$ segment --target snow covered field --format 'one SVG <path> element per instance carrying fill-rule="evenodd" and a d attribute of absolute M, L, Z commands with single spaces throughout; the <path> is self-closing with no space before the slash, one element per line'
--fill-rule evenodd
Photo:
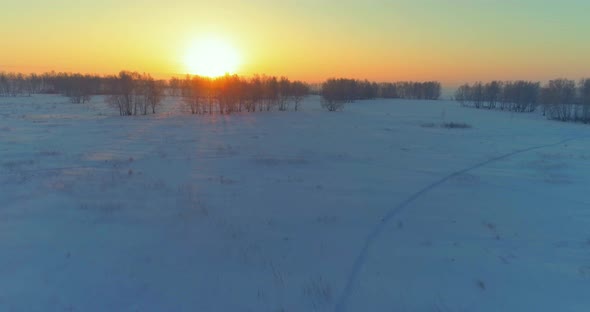
<path fill-rule="evenodd" d="M 461 108 L 454 102 L 376 100 L 349 104 L 343 112 L 332 113 L 321 111 L 318 96 L 308 99 L 302 112 L 277 112 L 222 116 L 193 116 L 180 112 L 177 99 L 168 99 L 162 113 L 149 117 L 121 118 L 98 97 L 83 106 L 58 96 L 36 96 L 29 98 L 0 98 L 0 311 L 450 311 L 589 311 L 590 307 L 590 126 L 546 121 L 541 116 Z M 471 129 L 445 129 L 438 125 L 448 121 L 470 123 Z"/>

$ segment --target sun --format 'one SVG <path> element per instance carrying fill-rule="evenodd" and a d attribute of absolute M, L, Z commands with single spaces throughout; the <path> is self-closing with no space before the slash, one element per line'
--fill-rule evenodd
<path fill-rule="evenodd" d="M 202 40 L 196 41 L 187 49 L 184 61 L 187 71 L 191 74 L 212 77 L 216 77 L 228 74 L 234 74 L 237 70 L 240 64 L 240 59 L 238 51 L 227 42 L 219 38 L 207 38 Z"/>

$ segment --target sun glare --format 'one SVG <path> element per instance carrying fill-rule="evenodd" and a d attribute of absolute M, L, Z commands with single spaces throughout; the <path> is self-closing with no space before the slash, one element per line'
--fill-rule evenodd
<path fill-rule="evenodd" d="M 210 38 L 193 43 L 186 52 L 184 63 L 187 71 L 191 74 L 212 77 L 216 77 L 228 74 L 234 74 L 238 68 L 240 62 L 240 58 L 238 52 L 231 45 L 224 41 L 216 38 Z"/>

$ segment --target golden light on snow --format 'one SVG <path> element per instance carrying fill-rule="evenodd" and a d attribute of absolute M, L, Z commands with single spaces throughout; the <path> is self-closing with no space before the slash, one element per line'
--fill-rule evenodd
<path fill-rule="evenodd" d="M 198 75 L 212 77 L 216 77 L 228 74 L 233 74 L 237 71 L 240 64 L 240 56 L 237 50 L 227 42 L 219 38 L 210 37 L 202 40 L 196 41 L 187 49 L 184 61 L 185 66 L 188 73 Z"/>

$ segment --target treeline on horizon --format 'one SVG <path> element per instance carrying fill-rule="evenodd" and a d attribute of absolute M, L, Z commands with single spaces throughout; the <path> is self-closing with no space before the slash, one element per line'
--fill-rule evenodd
<path fill-rule="evenodd" d="M 344 104 L 352 102 L 356 100 L 363 100 L 380 98 L 391 99 L 433 100 L 438 100 L 441 95 L 441 83 L 436 81 L 422 82 L 406 82 L 384 83 L 371 82 L 367 80 L 360 80 L 341 78 L 331 78 L 321 84 L 322 106 L 331 111 L 339 110 L 343 108 Z"/>
<path fill-rule="evenodd" d="M 184 104 L 188 107 L 192 114 L 199 114 L 214 113 L 229 114 L 233 112 L 248 112 L 277 110 L 282 111 L 292 110 L 297 111 L 302 101 L 310 92 L 309 85 L 301 81 L 292 81 L 285 77 L 280 77 L 261 75 L 255 75 L 249 79 L 235 75 L 227 75 L 215 78 L 206 77 L 195 75 L 188 75 L 183 79 L 171 78 L 168 84 L 170 96 L 181 96 Z"/>
<path fill-rule="evenodd" d="M 493 81 L 486 83 L 478 82 L 471 84 L 464 84 L 457 89 L 454 98 L 463 105 L 483 109 L 496 109 L 517 112 L 533 112 L 540 107 L 544 116 L 550 119 L 565 121 L 590 122 L 590 79 L 582 79 L 578 81 L 560 78 L 552 80 L 543 85 L 539 82 L 523 81 Z"/>
<path fill-rule="evenodd" d="M 303 98 L 310 94 L 318 94 L 322 96 L 322 106 L 331 111 L 342 109 L 344 104 L 357 100 L 381 98 L 414 99 L 422 99 L 437 100 L 441 94 L 441 84 L 437 82 L 408 82 L 380 83 L 363 80 L 340 78 L 328 79 L 317 88 L 301 81 L 292 81 L 285 77 L 258 75 L 248 78 L 235 75 L 229 75 L 213 78 L 194 75 L 188 75 L 183 78 L 174 77 L 168 80 L 156 80 L 149 75 L 128 71 L 122 71 L 117 75 L 97 75 L 73 73 L 60 73 L 52 72 L 41 74 L 0 73 L 0 96 L 18 96 L 42 93 L 47 94 L 60 94 L 70 98 L 71 103 L 84 103 L 90 100 L 92 95 L 106 95 L 109 103 L 118 108 L 121 115 L 133 115 L 154 113 L 165 95 L 182 97 L 184 104 L 192 114 L 245 112 L 280 110 L 298 110 Z"/>
<path fill-rule="evenodd" d="M 92 95 L 105 95 L 108 103 L 119 109 L 120 115 L 125 116 L 154 113 L 166 95 L 182 97 L 182 101 L 192 114 L 217 113 L 248 112 L 277 109 L 281 111 L 287 110 L 292 106 L 297 111 L 303 98 L 309 94 L 309 85 L 300 81 L 291 81 L 285 77 L 278 78 L 273 76 L 257 75 L 251 78 L 245 78 L 234 75 L 228 75 L 215 78 L 204 77 L 196 75 L 188 75 L 182 79 L 174 77 L 168 80 L 156 80 L 149 75 L 128 71 L 122 71 L 117 75 L 107 75 L 103 76 L 87 74 L 50 72 L 39 75 L 38 74 L 0 73 L 0 96 L 29 96 L 33 94 L 60 94 L 70 98 L 71 103 L 84 103 L 90 100 Z"/>

